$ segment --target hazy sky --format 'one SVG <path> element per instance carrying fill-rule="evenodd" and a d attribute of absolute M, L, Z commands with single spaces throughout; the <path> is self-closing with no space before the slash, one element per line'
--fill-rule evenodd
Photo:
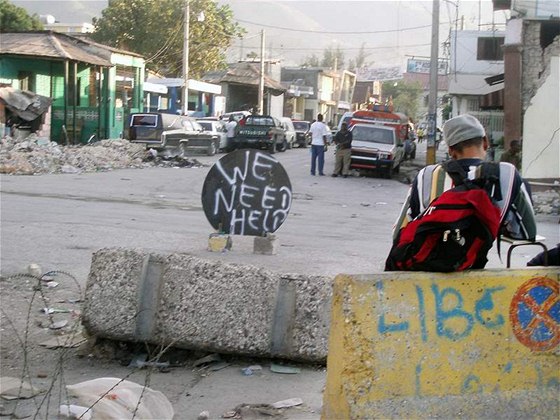
<path fill-rule="evenodd" d="M 412 0 L 397 1 L 365 0 L 344 1 L 336 0 L 230 0 L 217 2 L 230 5 L 234 12 L 236 20 L 249 31 L 242 42 L 236 42 L 233 50 L 234 58 L 252 51 L 258 52 L 260 47 L 260 31 L 264 28 L 268 53 L 272 57 L 282 59 L 285 64 L 298 64 L 313 53 L 321 58 L 325 48 L 339 47 L 344 51 L 346 60 L 354 58 L 363 44 L 368 57 L 367 61 L 374 66 L 395 65 L 404 66 L 407 56 L 430 56 L 432 11 L 432 1 Z M 459 0 L 458 15 L 464 29 L 479 30 L 491 30 L 493 18 L 498 29 L 505 29 L 505 12 L 492 13 L 492 0 Z M 449 36 L 449 29 L 455 26 L 457 1 L 444 1 L 440 2 L 440 29 L 439 40 L 440 46 Z"/>
<path fill-rule="evenodd" d="M 313 54 L 321 58 L 325 48 L 338 47 L 343 50 L 346 61 L 355 57 L 362 45 L 368 55 L 366 62 L 372 66 L 405 66 L 407 56 L 428 57 L 430 53 L 432 10 L 431 0 L 224 0 L 218 0 L 218 4 L 228 4 L 234 12 L 235 19 L 248 31 L 243 41 L 236 41 L 228 53 L 228 58 L 236 60 L 252 51 L 260 52 L 260 31 L 264 29 L 268 57 L 280 59 L 283 65 L 297 65 Z M 492 13 L 492 0 L 441 0 L 439 45 L 443 44 L 449 35 L 449 31 L 455 24 L 457 3 L 459 20 L 463 17 L 463 29 L 478 30 L 491 30 L 493 18 L 499 29 L 504 29 L 505 12 Z M 59 22 L 91 22 L 92 16 L 99 15 L 107 0 L 11 0 L 15 4 L 24 7 L 31 13 L 54 15 Z M 442 47 L 440 57 L 445 53 Z"/>

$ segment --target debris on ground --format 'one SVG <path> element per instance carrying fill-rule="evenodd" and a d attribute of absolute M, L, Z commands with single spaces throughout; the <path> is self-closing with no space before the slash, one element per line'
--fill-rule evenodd
<path fill-rule="evenodd" d="M 221 362 L 222 360 L 220 354 L 214 353 L 198 359 L 194 361 L 193 366 L 193 367 L 197 367 L 209 364 L 216 362 Z"/>
<path fill-rule="evenodd" d="M 61 416 L 73 419 L 90 420 L 92 416 L 91 411 L 88 407 L 84 407 L 76 405 L 71 404 L 69 405 L 60 405 L 59 412 Z"/>
<path fill-rule="evenodd" d="M 272 407 L 277 408 L 289 408 L 301 405 L 303 404 L 303 400 L 300 398 L 295 397 L 297 398 L 292 398 L 284 400 L 279 401 L 272 404 Z"/>
<path fill-rule="evenodd" d="M 258 365 L 252 365 L 241 369 L 242 374 L 245 376 L 251 376 L 255 374 L 261 374 L 262 372 L 262 366 Z"/>
<path fill-rule="evenodd" d="M 127 367 L 140 369 L 147 368 L 155 368 L 164 373 L 169 372 L 170 364 L 167 360 L 166 362 L 150 361 L 148 359 L 148 354 L 139 354 L 135 355 Z"/>
<path fill-rule="evenodd" d="M 148 387 L 129 381 L 117 378 L 98 378 L 76 384 L 65 386 L 71 396 L 76 397 L 81 405 L 91 407 L 92 417 L 113 420 L 128 418 L 132 417 L 136 419 L 150 419 L 171 420 L 175 414 L 171 404 L 165 395 Z"/>
<path fill-rule="evenodd" d="M 284 374 L 297 374 L 301 373 L 301 368 L 278 364 L 276 363 L 272 363 L 270 367 L 270 369 L 272 372 Z"/>
<path fill-rule="evenodd" d="M 154 151 L 147 151 L 143 145 L 132 143 L 124 139 L 109 139 L 89 144 L 71 145 L 61 145 L 55 142 L 41 142 L 34 133 L 23 139 L 18 139 L 7 136 L 0 140 L 0 173 L 19 175 L 30 175 L 60 173 L 75 174 L 85 172 L 93 172 L 127 168 L 142 168 L 152 166 L 177 167 L 197 167 L 203 165 L 195 159 L 167 153 L 161 155 Z"/>
<path fill-rule="evenodd" d="M 245 419 L 256 419 L 276 417 L 277 418 L 285 418 L 281 410 L 276 408 L 269 404 L 244 404 L 237 405 L 234 410 L 226 412 L 222 416 L 222 418 Z"/>
<path fill-rule="evenodd" d="M 55 336 L 45 341 L 40 343 L 39 345 L 48 348 L 46 349 L 69 348 L 74 348 L 79 346 L 87 341 L 87 339 L 79 334 L 70 334 L 72 335 Z"/>
<path fill-rule="evenodd" d="M 31 398 L 43 392 L 39 389 L 33 386 L 29 382 L 13 377 L 0 377 L 0 396 L 6 400 L 21 399 L 26 399 Z"/>

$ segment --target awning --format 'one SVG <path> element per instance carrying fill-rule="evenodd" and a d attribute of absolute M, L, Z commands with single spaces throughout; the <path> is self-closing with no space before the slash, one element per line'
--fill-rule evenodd
<path fill-rule="evenodd" d="M 25 121 L 32 121 L 34 120 L 46 112 L 52 102 L 52 99 L 35 93 L 30 91 L 20 90 L 9 87 L 0 88 L 0 100 L 7 106 L 5 107 Z"/>

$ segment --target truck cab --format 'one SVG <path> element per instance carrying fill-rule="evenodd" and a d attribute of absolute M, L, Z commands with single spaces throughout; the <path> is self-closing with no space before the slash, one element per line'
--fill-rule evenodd
<path fill-rule="evenodd" d="M 236 129 L 236 135 L 233 141 L 233 149 L 244 148 L 257 148 L 264 149 L 272 154 L 277 151 L 284 152 L 288 147 L 288 143 L 285 131 L 280 120 L 272 116 L 266 115 L 249 115 L 240 120 Z"/>
<path fill-rule="evenodd" d="M 394 127 L 365 123 L 355 123 L 350 128 L 352 135 L 351 161 L 350 168 L 359 170 L 360 172 L 371 171 L 379 172 L 389 179 L 394 171 L 397 173 L 404 158 L 404 147 L 398 141 Z"/>

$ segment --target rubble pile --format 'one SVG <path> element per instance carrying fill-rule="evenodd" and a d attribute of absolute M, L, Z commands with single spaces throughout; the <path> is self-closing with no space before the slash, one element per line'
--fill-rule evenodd
<path fill-rule="evenodd" d="M 163 158 L 146 151 L 143 145 L 134 144 L 124 139 L 103 140 L 91 144 L 63 146 L 55 142 L 44 141 L 33 134 L 22 140 L 4 136 L 0 144 L 0 173 L 23 175 L 62 173 L 74 173 L 104 171 L 125 168 L 142 168 L 148 166 L 169 166 L 180 167 L 201 166 L 197 161 L 179 157 Z"/>
<path fill-rule="evenodd" d="M 534 205 L 534 209 L 536 214 L 554 215 L 560 215 L 560 188 L 550 189 L 543 191 L 533 191 L 532 196 Z"/>

